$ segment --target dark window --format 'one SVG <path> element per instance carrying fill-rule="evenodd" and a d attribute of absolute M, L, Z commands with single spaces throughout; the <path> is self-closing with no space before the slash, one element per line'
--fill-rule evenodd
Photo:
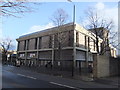
<path fill-rule="evenodd" d="M 19 52 L 20 48 L 20 41 L 18 41 L 18 47 L 17 49 Z"/>
<path fill-rule="evenodd" d="M 73 35 L 74 37 L 73 31 L 69 31 L 69 39 L 68 46 L 71 46 L 72 48 L 74 39 Z"/>
<path fill-rule="evenodd" d="M 69 35 L 68 39 L 69 37 L 68 46 L 71 46 L 71 39 L 70 35 L 71 37 L 70 32 L 69 30 Z"/>
<path fill-rule="evenodd" d="M 87 37 L 85 35 L 85 48 L 87 48 Z"/>
<path fill-rule="evenodd" d="M 88 36 L 88 49 L 90 49 L 90 38 Z"/>
<path fill-rule="evenodd" d="M 52 36 L 49 36 L 49 48 L 52 48 Z"/>
<path fill-rule="evenodd" d="M 95 39 L 94 42 L 94 52 L 95 50 L 96 46 L 95 48 L 96 44 L 95 46 Z"/>
<path fill-rule="evenodd" d="M 79 32 L 76 32 L 76 46 L 79 46 Z"/>
<path fill-rule="evenodd" d="M 31 40 L 28 40 L 27 45 L 27 50 L 29 50 L 29 41 Z"/>
<path fill-rule="evenodd" d="M 39 37 L 39 49 L 41 49 L 41 37 Z"/>
<path fill-rule="evenodd" d="M 24 50 L 26 50 L 26 39 L 24 42 Z"/>
<path fill-rule="evenodd" d="M 38 40 L 39 39 L 35 38 L 35 49 L 37 49 L 37 44 Z"/>
<path fill-rule="evenodd" d="M 54 47 L 57 48 L 58 46 L 58 41 L 59 43 L 58 38 L 58 34 L 55 34 L 54 39 Z"/>

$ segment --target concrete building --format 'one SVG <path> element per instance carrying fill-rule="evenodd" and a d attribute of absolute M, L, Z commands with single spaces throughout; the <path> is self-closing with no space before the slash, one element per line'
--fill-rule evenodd
<path fill-rule="evenodd" d="M 96 35 L 92 32 L 87 30 L 80 26 L 81 25 L 75 24 L 73 27 L 73 23 L 69 23 L 59 27 L 55 27 L 41 31 L 25 35 L 21 36 L 17 39 L 18 43 L 18 48 L 17 52 L 18 54 L 18 58 L 22 63 L 22 65 L 32 65 L 42 67 L 47 65 L 50 64 L 54 67 L 61 67 L 68 70 L 73 70 L 73 68 L 77 70 L 79 72 L 83 72 L 81 71 L 88 67 L 88 65 L 92 65 L 93 67 L 93 61 L 95 61 L 97 56 L 96 56 L 97 54 L 95 40 L 96 40 L 94 36 Z M 101 44 L 103 41 L 99 36 L 99 50 L 101 50 Z"/>

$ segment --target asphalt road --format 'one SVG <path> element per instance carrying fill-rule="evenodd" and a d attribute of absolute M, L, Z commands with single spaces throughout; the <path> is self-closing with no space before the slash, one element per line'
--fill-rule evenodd
<path fill-rule="evenodd" d="M 88 88 L 93 88 L 91 89 L 89 90 L 96 90 L 96 88 L 112 88 L 114 89 L 112 90 L 116 90 L 113 88 L 116 88 L 119 86 L 115 85 L 110 85 L 102 83 L 90 82 L 89 82 L 78 80 L 71 79 L 67 78 L 63 78 L 55 76 L 49 75 L 44 74 L 35 72 L 30 70 L 31 69 L 26 69 L 23 67 L 17 67 L 4 65 L 2 68 L 2 88 L 26 88 L 25 90 L 28 88 L 33 88 L 37 89 L 42 88 L 43 90 L 43 88 L 47 89 L 51 88 L 52 89 L 54 88 L 58 90 L 58 88 L 63 90 L 65 87 L 65 90 L 68 89 L 68 90 L 73 89 L 82 90 L 86 90 Z"/>
<path fill-rule="evenodd" d="M 57 84 L 53 82 L 49 82 L 42 80 L 36 79 L 38 78 L 33 77 L 30 75 L 24 75 L 24 73 L 20 74 L 18 70 L 18 73 L 10 72 L 12 71 L 6 70 L 3 66 L 2 75 L 2 88 L 69 88 L 58 84 L 57 86 Z"/>

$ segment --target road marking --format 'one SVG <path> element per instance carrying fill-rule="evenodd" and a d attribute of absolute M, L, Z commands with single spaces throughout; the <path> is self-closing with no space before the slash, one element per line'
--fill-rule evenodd
<path fill-rule="evenodd" d="M 69 88 L 71 88 L 75 89 L 75 87 L 70 86 L 57 83 L 53 82 L 49 82 L 49 83 L 57 85 L 62 86 Z"/>
<path fill-rule="evenodd" d="M 18 73 L 17 75 L 29 78 L 34 79 L 38 79 L 30 76 L 29 76 L 21 74 Z"/>

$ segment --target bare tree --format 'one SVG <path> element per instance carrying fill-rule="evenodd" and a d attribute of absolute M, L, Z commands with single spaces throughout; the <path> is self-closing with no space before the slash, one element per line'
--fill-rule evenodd
<path fill-rule="evenodd" d="M 29 0 L 17 0 L 11 1 L 13 0 L 7 0 L 5 1 L 0 1 L 0 15 L 5 16 L 12 16 L 17 17 L 21 14 L 23 14 L 27 12 L 31 12 L 34 11 L 33 5 L 36 5 L 41 3 L 37 3 L 29 2 Z"/>
<path fill-rule="evenodd" d="M 68 18 L 68 15 L 63 9 L 59 8 L 61 9 L 57 9 L 53 14 L 52 18 L 51 19 L 55 26 L 57 26 L 58 33 L 56 34 L 57 38 L 55 42 L 59 43 L 57 44 L 58 46 L 58 57 L 59 61 L 61 58 L 60 58 L 61 56 L 61 52 L 62 46 L 64 43 L 66 38 L 64 37 L 66 36 L 62 31 L 61 33 L 62 28 L 60 27 L 66 23 Z"/>
<path fill-rule="evenodd" d="M 105 18 L 104 19 L 104 15 L 100 15 L 97 10 L 93 8 L 88 8 L 90 9 L 86 10 L 86 12 L 85 12 L 88 23 L 89 24 L 85 26 L 85 27 L 93 32 L 94 32 L 95 36 L 94 36 L 96 39 L 96 41 L 95 41 L 97 53 L 102 54 L 103 54 L 107 51 L 106 50 L 110 49 L 108 47 L 109 43 L 110 44 L 109 40 L 108 36 L 109 38 L 109 33 L 110 35 L 112 28 L 113 30 L 114 24 L 114 23 L 112 19 L 109 19 L 109 20 Z M 99 49 L 99 37 L 103 39 L 103 41 L 101 51 Z M 115 37 L 116 33 L 114 35 L 113 32 L 110 38 L 113 39 Z"/>
<path fill-rule="evenodd" d="M 51 19 L 55 26 L 59 26 L 58 27 L 66 23 L 67 19 L 68 19 L 68 15 L 64 10 L 60 8 L 61 9 L 57 9 L 54 13 Z"/>
<path fill-rule="evenodd" d="M 13 40 L 7 38 L 3 40 L 0 42 L 0 45 L 2 49 L 2 59 L 5 60 L 7 59 L 8 50 L 12 49 L 13 46 L 12 41 Z"/>

